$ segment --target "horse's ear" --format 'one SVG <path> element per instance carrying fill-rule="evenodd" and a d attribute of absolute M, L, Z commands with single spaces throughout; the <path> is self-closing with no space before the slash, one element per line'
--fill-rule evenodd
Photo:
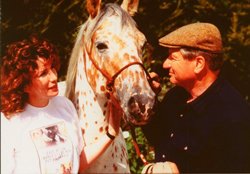
<path fill-rule="evenodd" d="M 122 8 L 126 11 L 132 16 L 137 12 L 138 6 L 139 4 L 139 0 L 123 0 L 122 4 L 121 5 Z"/>
<path fill-rule="evenodd" d="M 101 7 L 101 0 L 87 0 L 86 5 L 87 10 L 89 14 L 91 17 L 92 18 L 94 18 L 97 14 L 99 11 Z"/>

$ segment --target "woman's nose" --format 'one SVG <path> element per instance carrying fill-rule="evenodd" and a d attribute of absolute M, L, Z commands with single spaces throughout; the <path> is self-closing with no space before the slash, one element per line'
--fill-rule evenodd
<path fill-rule="evenodd" d="M 50 77 L 51 81 L 57 81 L 57 77 L 58 79 L 57 75 L 57 71 L 55 69 L 51 69 L 50 72 Z"/>

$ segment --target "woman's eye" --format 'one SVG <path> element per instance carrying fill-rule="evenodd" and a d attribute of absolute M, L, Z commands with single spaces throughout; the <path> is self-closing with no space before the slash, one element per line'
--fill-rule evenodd
<path fill-rule="evenodd" d="M 48 73 L 48 71 L 46 70 L 42 71 L 38 76 L 39 77 L 43 77 L 47 75 Z"/>
<path fill-rule="evenodd" d="M 99 51 L 103 51 L 108 48 L 107 44 L 103 43 L 98 43 L 97 46 L 96 46 Z"/>

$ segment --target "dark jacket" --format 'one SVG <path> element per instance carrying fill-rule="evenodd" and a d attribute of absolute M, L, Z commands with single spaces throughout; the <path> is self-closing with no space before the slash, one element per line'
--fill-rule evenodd
<path fill-rule="evenodd" d="M 226 81 L 219 77 L 204 93 L 191 103 L 186 103 L 189 95 L 182 87 L 175 87 L 168 91 L 164 99 L 161 104 L 157 114 L 150 123 L 143 128 L 145 134 L 151 144 L 155 147 L 156 161 L 171 161 L 176 163 L 181 173 L 182 172 L 250 172 L 250 111 L 249 106 L 242 96 Z"/>

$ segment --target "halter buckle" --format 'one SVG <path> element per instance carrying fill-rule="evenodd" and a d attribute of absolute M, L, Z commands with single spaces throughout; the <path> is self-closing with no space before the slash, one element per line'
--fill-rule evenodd
<path fill-rule="evenodd" d="M 114 80 L 108 80 L 106 84 L 106 88 L 109 92 L 113 92 L 114 82 Z"/>

